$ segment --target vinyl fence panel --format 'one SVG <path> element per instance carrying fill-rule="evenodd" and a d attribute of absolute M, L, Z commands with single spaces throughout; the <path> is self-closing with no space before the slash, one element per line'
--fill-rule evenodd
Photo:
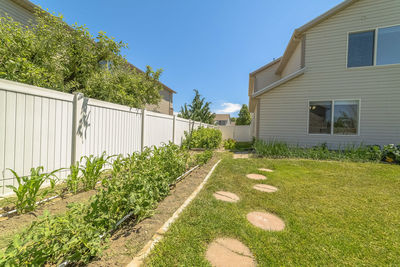
<path fill-rule="evenodd" d="M 11 191 L 6 185 L 17 185 L 12 173 L 7 169 L 13 169 L 20 175 L 29 175 L 32 167 L 43 166 L 46 172 L 61 168 L 68 167 L 71 161 L 72 118 L 73 100 L 73 95 L 8 81 L 0 80 L 0 191 L 0 195 L 8 195 Z M 68 173 L 64 170 L 59 175 L 62 179 Z"/>
<path fill-rule="evenodd" d="M 215 127 L 203 123 L 187 120 L 173 116 L 147 111 L 88 98 L 80 94 L 68 94 L 15 82 L 0 79 L 0 196 L 10 195 L 11 190 L 5 187 L 9 185 L 17 185 L 16 180 L 8 169 L 13 169 L 20 175 L 30 175 L 30 168 L 43 166 L 46 173 L 61 168 L 66 168 L 56 174 L 60 178 L 64 178 L 68 175 L 71 162 L 79 161 L 82 156 L 94 155 L 99 156 L 104 152 L 108 155 L 126 155 L 141 151 L 145 146 L 158 146 L 172 141 L 179 145 L 183 142 L 184 132 L 201 127 Z"/>

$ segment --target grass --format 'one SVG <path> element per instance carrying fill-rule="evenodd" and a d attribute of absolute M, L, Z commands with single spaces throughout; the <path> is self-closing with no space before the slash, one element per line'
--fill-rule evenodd
<path fill-rule="evenodd" d="M 369 266 L 400 265 L 400 166 L 386 164 L 319 161 L 291 159 L 233 159 L 225 157 L 202 191 L 183 213 L 166 234 L 164 239 L 155 248 L 146 261 L 147 265 L 154 266 L 210 266 L 204 257 L 208 244 L 218 237 L 230 237 L 238 239 L 250 248 L 259 266 L 308 266 L 324 265 L 335 266 L 339 265 L 350 266 L 360 265 Z M 270 232 L 261 230 L 251 225 L 246 218 L 247 213 L 253 211 L 266 211 L 274 213 L 285 221 L 287 227 L 281 232 Z M 249 173 L 262 173 L 256 169 L 261 167 L 274 169 L 275 172 L 266 174 L 268 180 L 260 182 L 278 187 L 279 191 L 271 194 L 254 191 L 251 186 L 261 181 L 252 181 L 244 176 Z M 235 193 L 242 198 L 238 203 L 227 203 L 215 200 L 211 194 L 221 189 Z"/>

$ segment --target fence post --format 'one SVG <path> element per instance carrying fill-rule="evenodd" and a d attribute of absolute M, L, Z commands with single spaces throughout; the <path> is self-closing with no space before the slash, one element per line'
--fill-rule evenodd
<path fill-rule="evenodd" d="M 83 126 L 84 114 L 85 110 L 83 110 L 84 100 L 84 95 L 81 93 L 74 93 L 73 105 L 72 124 L 72 139 L 71 146 L 72 144 L 71 151 L 71 164 L 73 164 L 80 160 L 82 153 L 82 143 L 84 135 L 83 134 L 83 130 L 84 124 Z"/>
<path fill-rule="evenodd" d="M 147 113 L 145 109 L 142 109 L 142 113 L 141 130 L 141 152 L 143 152 L 145 145 L 145 135 L 146 119 Z"/>
<path fill-rule="evenodd" d="M 173 115 L 173 128 L 172 137 L 172 141 L 175 145 L 176 130 L 176 115 Z"/>

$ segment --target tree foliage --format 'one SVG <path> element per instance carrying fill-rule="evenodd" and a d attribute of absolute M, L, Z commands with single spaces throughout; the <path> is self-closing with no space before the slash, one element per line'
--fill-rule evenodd
<path fill-rule="evenodd" d="M 154 71 L 148 66 L 145 72 L 139 71 L 127 62 L 121 54 L 121 49 L 126 48 L 126 44 L 122 42 L 117 42 L 100 31 L 95 38 L 90 34 L 87 28 L 76 24 L 69 26 L 63 21 L 63 17 L 54 16 L 38 8 L 36 12 L 35 21 L 28 26 L 24 26 L 9 17 L 0 17 L 0 74 L 0 78 L 16 81 L 69 93 L 80 92 L 89 97 L 140 108 L 146 104 L 157 104 L 161 98 L 159 92 L 163 89 L 158 80 L 162 70 Z"/>
<path fill-rule="evenodd" d="M 245 104 L 243 104 L 241 110 L 239 112 L 238 118 L 236 120 L 236 125 L 250 125 L 251 121 L 251 116 L 247 105 Z"/>
<path fill-rule="evenodd" d="M 190 105 L 185 104 L 181 107 L 180 114 L 177 116 L 187 119 L 189 119 L 206 123 L 211 124 L 213 124 L 215 116 L 215 114 L 211 112 L 210 107 L 211 102 L 206 102 L 204 97 L 202 98 L 198 91 L 199 90 L 194 89 L 195 95 L 195 96 Z"/>

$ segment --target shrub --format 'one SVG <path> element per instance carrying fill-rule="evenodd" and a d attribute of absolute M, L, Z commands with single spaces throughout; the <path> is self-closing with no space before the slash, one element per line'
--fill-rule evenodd
<path fill-rule="evenodd" d="M 311 148 L 304 148 L 297 146 L 290 146 L 283 142 L 274 142 L 276 141 L 267 142 L 260 140 L 254 142 L 253 147 L 256 155 L 261 157 L 282 158 L 306 158 L 318 160 L 340 160 L 363 161 L 380 161 L 382 157 L 382 153 L 379 146 L 347 146 L 343 148 L 339 148 L 338 150 L 329 150 L 326 144 L 322 144 Z"/>
<path fill-rule="evenodd" d="M 389 145 L 384 146 L 382 154 L 383 154 L 383 160 L 390 163 L 395 162 L 400 163 L 400 145 L 389 144 Z"/>
<path fill-rule="evenodd" d="M 48 214 L 33 223 L 9 244 L 3 255 L 0 255 L 0 266 L 8 265 L 13 266 L 38 266 L 59 264 L 64 261 L 80 265 L 87 263 L 94 256 L 99 255 L 106 244 L 101 237 L 109 238 L 110 234 L 116 227 L 117 222 L 129 213 L 132 213 L 133 218 L 138 221 L 151 214 L 151 210 L 155 207 L 156 203 L 168 194 L 171 183 L 184 172 L 187 166 L 188 152 L 171 143 L 159 148 L 147 148 L 141 153 L 135 153 L 125 158 L 119 157 L 114 161 L 110 179 L 103 180 L 103 187 L 99 187 L 99 193 L 92 197 L 89 204 L 73 203 L 65 214 L 53 216 Z"/>
<path fill-rule="evenodd" d="M 226 150 L 231 150 L 235 148 L 236 146 L 236 141 L 232 139 L 227 139 L 226 141 L 225 139 L 223 145 Z"/>
<path fill-rule="evenodd" d="M 190 133 L 185 132 L 185 139 L 183 143 L 183 146 L 189 148 L 197 148 L 214 149 L 219 147 L 221 143 L 222 139 L 222 134 L 220 130 L 211 128 L 205 128 L 201 127 L 196 130 L 194 130 Z"/>
<path fill-rule="evenodd" d="M 7 185 L 8 188 L 12 189 L 16 196 L 15 206 L 18 213 L 23 213 L 35 210 L 37 204 L 38 198 L 42 198 L 46 196 L 55 186 L 56 178 L 55 173 L 60 170 L 56 170 L 50 173 L 42 173 L 45 168 L 41 166 L 36 168 L 31 168 L 30 172 L 30 176 L 19 176 L 15 171 L 10 169 L 17 181 L 18 187 Z M 50 188 L 44 189 L 41 193 L 40 190 L 41 186 L 47 181 L 51 182 L 50 183 Z"/>
<path fill-rule="evenodd" d="M 207 150 L 203 152 L 195 155 L 195 161 L 197 165 L 203 165 L 207 163 L 212 157 L 213 155 L 213 151 L 211 150 Z"/>

